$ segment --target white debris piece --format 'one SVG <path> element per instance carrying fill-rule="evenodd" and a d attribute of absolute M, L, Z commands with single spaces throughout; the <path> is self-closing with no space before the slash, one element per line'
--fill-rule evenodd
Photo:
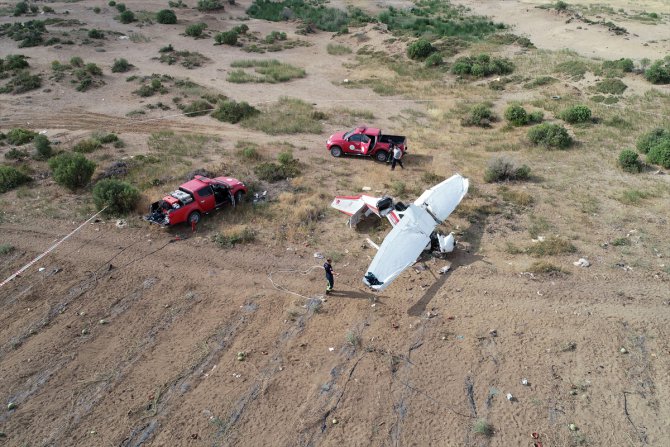
<path fill-rule="evenodd" d="M 361 189 L 362 191 L 367 192 L 372 190 L 372 188 L 368 186 L 363 186 Z"/>
<path fill-rule="evenodd" d="M 580 258 L 578 261 L 574 262 L 573 261 L 573 265 L 585 268 L 590 266 L 591 264 L 589 261 L 584 258 Z"/>
<path fill-rule="evenodd" d="M 447 263 L 446 265 L 439 269 L 441 270 L 437 271 L 441 274 L 445 274 L 446 273 L 450 270 L 451 266 L 451 263 Z"/>
<path fill-rule="evenodd" d="M 314 256 L 314 258 L 320 259 L 324 259 L 324 255 L 323 254 L 319 252 L 315 252 L 313 256 Z"/>
<path fill-rule="evenodd" d="M 121 219 L 118 219 L 116 222 L 116 227 L 119 228 L 124 228 L 128 226 L 128 224 L 125 220 Z"/>

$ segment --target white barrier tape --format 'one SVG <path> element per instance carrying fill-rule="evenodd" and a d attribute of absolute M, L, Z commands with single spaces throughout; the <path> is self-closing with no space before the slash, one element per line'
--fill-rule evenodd
<path fill-rule="evenodd" d="M 18 276 L 37 262 L 45 256 L 78 231 L 88 223 L 104 211 L 108 207 L 106 206 L 101 210 L 95 214 L 71 232 L 44 252 L 35 258 L 16 272 L 1 283 L 0 282 L 0 287 L 4 286 Z"/>
<path fill-rule="evenodd" d="M 281 291 L 300 297 L 306 299 L 310 299 L 310 297 L 302 295 L 296 292 L 290 290 L 282 286 L 276 284 L 272 277 L 273 274 L 278 273 L 297 273 L 302 275 L 306 275 L 310 273 L 314 270 L 323 267 L 319 265 L 315 265 L 303 271 L 296 269 L 289 269 L 274 271 L 269 273 L 268 277 L 274 288 Z"/>

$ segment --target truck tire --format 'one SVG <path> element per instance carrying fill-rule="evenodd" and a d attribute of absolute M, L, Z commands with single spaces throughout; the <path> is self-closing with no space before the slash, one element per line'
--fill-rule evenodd
<path fill-rule="evenodd" d="M 388 153 L 385 151 L 381 150 L 375 153 L 375 159 L 380 162 L 385 162 L 387 161 Z"/>
<path fill-rule="evenodd" d="M 198 211 L 193 211 L 188 217 L 188 221 L 189 225 L 198 224 L 201 218 L 201 213 Z"/>
<path fill-rule="evenodd" d="M 235 206 L 241 204 L 244 198 L 244 192 L 240 190 L 236 192 L 234 197 L 235 201 Z"/>
<path fill-rule="evenodd" d="M 341 148 L 338 146 L 332 146 L 330 150 L 332 156 L 338 158 L 336 157 L 341 157 L 343 153 Z"/>

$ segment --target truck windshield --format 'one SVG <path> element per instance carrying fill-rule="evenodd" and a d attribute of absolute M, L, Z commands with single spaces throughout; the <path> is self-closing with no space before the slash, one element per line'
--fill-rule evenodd
<path fill-rule="evenodd" d="M 352 130 L 344 134 L 343 139 L 348 140 L 351 135 L 355 133 L 356 129 L 352 129 Z"/>

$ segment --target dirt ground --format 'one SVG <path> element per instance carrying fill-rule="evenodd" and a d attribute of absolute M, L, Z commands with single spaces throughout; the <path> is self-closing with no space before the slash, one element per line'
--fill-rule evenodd
<path fill-rule="evenodd" d="M 138 214 L 129 216 L 125 228 L 106 216 L 92 221 L 0 291 L 0 429 L 2 446 L 506 446 L 665 446 L 670 445 L 670 367 L 669 176 L 646 173 L 633 181 L 609 165 L 599 168 L 606 144 L 589 146 L 573 165 L 552 153 L 528 153 L 540 180 L 522 188 L 542 199 L 532 213 L 465 214 L 483 202 L 499 206 L 495 187 L 482 183 L 482 153 L 465 153 L 469 141 L 458 126 L 413 130 L 399 111 L 406 108 L 430 115 L 432 106 L 409 97 L 379 96 L 369 89 L 346 89 L 341 82 L 359 75 L 353 55 L 329 56 L 325 49 L 331 41 L 359 47 L 355 37 L 319 33 L 296 37 L 294 22 L 243 21 L 255 32 L 283 31 L 312 45 L 257 56 L 181 35 L 186 24 L 204 21 L 215 31 L 234 26 L 251 2 L 239 0 L 222 13 L 204 15 L 193 9 L 178 10 L 178 25 L 121 25 L 103 2 L 48 3 L 93 28 L 143 34 L 147 41 L 107 38 L 102 53 L 91 46 L 18 48 L 10 38 L 0 39 L 0 54 L 29 54 L 31 67 L 49 74 L 52 60 L 66 61 L 74 54 L 103 67 L 105 85 L 82 94 L 66 84 L 47 79 L 42 89 L 20 95 L 0 95 L 0 131 L 19 126 L 41 131 L 67 145 L 94 131 L 116 132 L 127 142 L 124 155 L 147 153 L 147 136 L 161 129 L 215 136 L 217 148 L 207 153 L 211 164 L 226 163 L 237 141 L 255 141 L 273 150 L 273 142 L 287 140 L 306 148 L 295 154 L 308 165 L 301 184 L 325 189 L 324 204 L 336 194 L 354 194 L 362 184 L 386 192 L 388 179 L 416 181 L 427 171 L 445 178 L 457 171 L 473 179 L 474 189 L 447 227 L 460 235 L 459 247 L 446 260 L 424 256 L 380 295 L 366 290 L 361 280 L 374 252 L 364 244 L 367 232 L 347 229 L 342 216 L 327 210 L 309 239 L 280 240 L 268 229 L 275 224 L 246 211 L 260 235 L 254 243 L 222 250 L 210 238 L 241 210 L 225 210 L 207 218 L 195 234 L 185 227 L 164 230 L 146 225 Z M 138 118 L 125 116 L 142 105 L 125 82 L 128 75 L 153 73 L 185 77 L 236 100 L 260 106 L 284 96 L 296 97 L 325 110 L 340 106 L 374 110 L 374 125 L 401 135 L 442 135 L 448 143 L 439 148 L 411 139 L 405 170 L 388 173 L 388 166 L 357 159 L 334 159 L 324 149 L 325 140 L 339 125 L 327 121 L 322 134 L 274 137 L 205 117 L 187 118 L 174 111 L 150 110 Z M 0 242 L 16 248 L 0 257 L 1 281 L 72 231 L 92 214 L 89 193 L 72 194 L 46 177 L 29 188 L 1 194 Z M 529 1 L 460 1 L 479 13 L 516 26 L 516 33 L 526 35 L 542 50 L 570 49 L 596 58 L 659 58 L 668 54 L 667 25 L 625 24 L 635 37 L 616 36 L 599 29 L 578 30 L 550 11 L 534 9 Z M 507 252 L 506 244 L 531 244 L 526 230 L 537 218 L 552 222 L 543 234 L 568 234 L 578 247 L 577 253 L 548 257 L 568 273 L 549 275 L 527 273 L 533 257 Z M 275 58 L 305 68 L 306 78 L 275 84 L 233 84 L 225 81 L 232 59 Z M 176 48 L 201 52 L 212 61 L 192 71 L 151 59 L 169 42 Z M 658 193 L 639 206 L 624 207 L 614 197 L 622 186 L 657 188 Z M 323 270 L 315 253 L 336 253 L 336 293 L 325 298 Z M 128 9 L 155 11 L 166 7 L 163 1 L 126 1 Z M 110 74 L 112 60 L 123 56 L 136 66 L 130 73 Z M 388 34 L 368 28 L 368 44 L 384 50 Z M 475 432 L 477 421 L 488 421 L 494 430 L 490 437 Z M 668 14 L 668 2 L 650 1 L 644 8 Z M 446 86 L 440 105 L 459 101 Z M 624 248 L 611 244 L 621 236 L 633 242 Z M 592 263 L 587 269 L 572 264 L 582 256 Z M 507 91 L 496 103 L 498 107 L 515 94 Z M 438 274 L 447 261 L 453 264 L 449 274 Z M 667 121 L 653 116 L 647 126 Z M 159 194 L 166 186 L 144 193 Z"/>

